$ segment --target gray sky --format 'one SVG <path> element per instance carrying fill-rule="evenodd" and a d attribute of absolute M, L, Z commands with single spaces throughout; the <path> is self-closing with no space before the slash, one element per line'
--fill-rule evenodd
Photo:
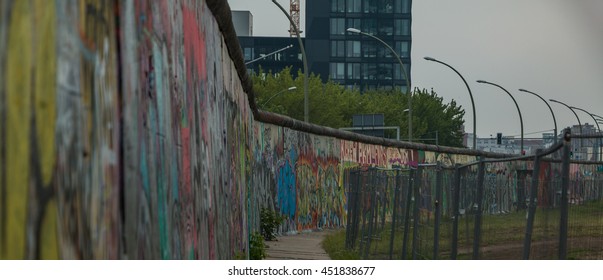
<path fill-rule="evenodd" d="M 476 107 L 478 137 L 487 137 L 501 131 L 506 136 L 520 136 L 519 116 L 513 102 L 506 93 L 495 87 L 474 82 L 479 79 L 497 83 L 511 92 L 519 104 L 523 116 L 525 138 L 541 137 L 541 131 L 553 130 L 552 116 L 544 103 L 534 96 L 518 91 L 520 87 L 538 93 L 546 99 L 555 99 L 598 115 L 603 115 L 603 1 L 597 0 L 508 0 L 500 1 L 466 0 L 447 1 L 435 0 L 415 0 L 413 4 L 412 41 L 412 87 L 433 89 L 448 102 L 453 99 L 466 110 L 465 119 L 466 131 L 472 132 L 473 117 L 469 95 L 460 78 L 451 70 L 442 65 L 423 60 L 423 56 L 431 56 L 452 65 L 466 78 L 473 93 Z M 289 36 L 287 19 L 271 0 L 228 0 L 232 10 L 250 10 L 253 15 L 253 35 L 258 36 Z M 578 123 L 575 116 L 563 105 L 551 103 L 559 129 Z M 305 31 L 305 0 L 301 0 L 301 29 Z M 577 110 L 581 123 L 593 123 L 593 118 Z M 278 0 L 288 10 L 289 0 Z"/>

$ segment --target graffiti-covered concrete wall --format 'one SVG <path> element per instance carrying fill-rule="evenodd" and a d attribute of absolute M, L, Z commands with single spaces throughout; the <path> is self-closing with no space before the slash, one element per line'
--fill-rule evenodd
<path fill-rule="evenodd" d="M 250 152 L 248 144 L 252 117 L 247 99 L 213 13 L 204 1 L 1 1 L 0 26 L 0 258 L 16 259 L 33 258 L 97 258 L 101 259 L 132 258 L 208 259 L 228 258 L 247 250 L 247 194 Z"/>
<path fill-rule="evenodd" d="M 109 1 L 3 1 L 0 23 L 0 54 L 2 65 L 0 72 L 0 103 L 2 115 L 0 119 L 0 202 L 0 257 L 9 258 L 118 258 L 120 241 L 119 200 L 119 184 L 120 168 L 118 154 L 120 125 L 118 119 L 120 113 L 118 89 L 117 44 L 114 7 Z"/>
<path fill-rule="evenodd" d="M 238 252 L 246 251 L 247 241 L 246 204 L 249 144 L 252 116 L 243 90 L 213 14 L 203 1 L 123 1 L 120 20 L 122 53 L 123 100 L 124 182 L 125 251 L 128 258 L 201 259 L 229 258 Z"/>
<path fill-rule="evenodd" d="M 440 162 L 449 165 L 474 161 L 476 156 L 439 153 L 417 150 L 384 146 L 340 139 L 333 137 L 321 136 L 261 122 L 254 122 L 251 149 L 253 154 L 252 181 L 254 188 L 250 217 L 259 217 L 259 207 L 270 207 L 287 218 L 281 229 L 284 233 L 324 228 L 341 227 L 345 225 L 347 198 L 344 173 L 351 168 L 368 166 L 386 169 L 415 167 L 419 164 L 424 164 Z M 252 219 L 250 222 L 254 228 L 260 222 Z"/>

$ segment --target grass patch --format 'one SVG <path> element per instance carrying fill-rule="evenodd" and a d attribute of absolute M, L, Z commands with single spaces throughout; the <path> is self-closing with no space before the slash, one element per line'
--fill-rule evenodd
<path fill-rule="evenodd" d="M 343 230 L 339 230 L 326 236 L 322 242 L 322 246 L 332 260 L 356 260 L 360 259 L 359 255 L 356 252 L 345 249 L 345 242 L 346 232 L 344 228 Z"/>
<path fill-rule="evenodd" d="M 393 243 L 391 237 L 392 232 L 390 223 L 380 224 L 373 229 L 370 241 L 365 237 L 362 243 L 359 236 L 354 250 L 345 250 L 346 230 L 341 230 L 327 236 L 323 243 L 323 247 L 332 259 L 390 259 L 390 253 L 394 259 L 412 259 L 413 231 L 412 224 L 408 231 L 406 256 L 402 258 L 403 236 L 403 228 L 397 225 L 394 231 Z M 480 257 L 484 259 L 521 259 L 527 222 L 525 210 L 513 213 L 493 215 L 483 214 L 482 219 L 480 246 Z M 593 259 L 593 249 L 587 246 L 603 249 L 603 201 L 585 203 L 581 205 L 570 205 L 568 219 L 568 258 L 575 259 Z M 559 235 L 559 229 L 560 209 L 553 209 L 537 208 L 532 235 L 532 257 L 542 259 L 556 258 Z M 433 217 L 429 219 L 421 219 L 417 228 L 416 251 L 418 259 L 434 259 L 434 221 Z M 472 258 L 475 216 L 468 215 L 459 219 L 458 228 L 457 259 L 468 259 Z M 449 259 L 452 243 L 452 228 L 453 220 L 448 217 L 443 217 L 440 224 L 438 259 Z M 357 235 L 362 236 L 361 224 Z M 603 253 L 599 253 L 598 258 L 603 257 Z"/>

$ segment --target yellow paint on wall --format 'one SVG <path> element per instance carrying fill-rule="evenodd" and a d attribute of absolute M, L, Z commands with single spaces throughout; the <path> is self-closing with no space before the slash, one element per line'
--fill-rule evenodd
<path fill-rule="evenodd" d="M 35 105 L 37 129 L 36 134 L 39 151 L 39 159 L 41 164 L 44 186 L 48 186 L 51 181 L 55 163 L 55 131 L 56 109 L 56 69 L 57 65 L 56 60 L 56 51 L 55 32 L 56 28 L 55 9 L 55 4 L 51 1 L 38 1 L 35 10 L 35 16 L 36 30 L 35 35 L 36 44 L 34 45 L 35 57 Z"/>
<path fill-rule="evenodd" d="M 31 8 L 28 1 L 14 1 L 8 33 L 7 60 L 7 68 L 6 83 L 7 111 L 6 126 L 7 130 L 6 141 L 6 158 L 7 166 L 6 179 L 7 185 L 6 196 L 6 226 L 7 230 L 4 242 L 6 247 L 2 254 L 2 259 L 21 259 L 25 258 L 27 203 L 27 199 L 29 184 L 29 141 L 30 131 L 29 127 L 31 83 L 31 50 L 32 42 Z"/>
<path fill-rule="evenodd" d="M 53 188 L 52 181 L 55 168 L 55 137 L 56 105 L 56 71 L 57 67 L 56 58 L 56 20 L 55 3 L 51 1 L 36 1 L 34 9 L 35 13 L 34 52 L 35 57 L 34 64 L 35 77 L 34 106 L 36 121 L 36 132 L 35 136 L 38 148 L 38 158 L 41 169 L 43 188 Z M 40 258 L 45 259 L 57 259 L 59 256 L 57 248 L 57 213 L 56 198 L 52 198 L 45 208 L 38 246 L 40 246 Z"/>
<path fill-rule="evenodd" d="M 40 238 L 39 242 L 40 250 L 40 259 L 60 259 L 59 250 L 57 230 L 57 220 L 58 210 L 57 206 L 56 199 L 51 199 L 48 203 L 44 212 L 42 223 L 40 230 Z"/>
<path fill-rule="evenodd" d="M 34 139 L 38 149 L 37 159 L 41 170 L 43 187 L 51 187 L 55 161 L 56 77 L 56 60 L 55 37 L 56 23 L 54 1 L 16 1 L 11 11 L 11 20 L 8 28 L 7 61 L 6 82 L 6 127 L 7 131 L 5 139 L 6 151 L 6 180 L 7 184 L 6 199 L 6 235 L 2 236 L 6 248 L 2 249 L 1 259 L 26 259 L 27 218 L 29 193 L 33 163 L 30 154 L 30 141 Z M 53 198 L 45 207 L 44 216 L 39 234 L 40 239 L 38 244 L 42 258 L 55 259 L 59 257 L 57 242 L 57 210 L 56 202 Z M 35 112 L 36 130 L 31 130 L 32 104 Z"/>

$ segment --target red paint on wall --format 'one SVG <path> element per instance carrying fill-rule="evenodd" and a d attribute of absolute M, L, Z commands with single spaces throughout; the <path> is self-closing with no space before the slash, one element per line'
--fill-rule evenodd
<path fill-rule="evenodd" d="M 200 27 L 201 26 L 196 18 L 196 14 L 195 11 L 190 9 L 185 6 L 182 11 L 183 13 L 183 32 L 184 50 L 187 63 L 192 63 L 191 67 L 187 67 L 187 82 L 192 83 L 199 80 L 206 80 L 207 76 L 206 67 L 206 55 L 205 34 L 201 32 Z M 198 79 L 193 79 L 193 74 L 196 74 Z M 196 70 L 196 73 L 192 73 L 191 70 Z"/>
<path fill-rule="evenodd" d="M 190 127 L 181 127 L 182 149 L 182 175 L 184 179 L 184 194 L 191 194 L 191 176 L 190 153 Z"/>

